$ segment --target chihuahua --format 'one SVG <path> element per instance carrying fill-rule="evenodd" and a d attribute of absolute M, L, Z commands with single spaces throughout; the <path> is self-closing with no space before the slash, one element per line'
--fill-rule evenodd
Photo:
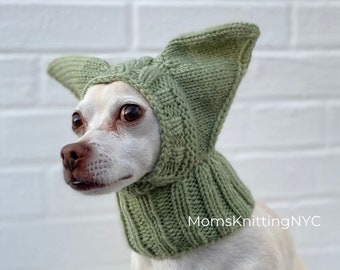
<path fill-rule="evenodd" d="M 161 143 L 159 123 L 153 111 L 143 96 L 135 89 L 127 83 L 120 81 L 116 81 L 109 84 L 98 84 L 90 87 L 72 115 L 72 129 L 79 139 L 76 143 L 65 145 L 61 151 L 65 181 L 72 188 L 85 194 L 103 194 L 118 191 L 134 183 L 148 173 L 152 171 L 159 157 Z M 132 270 L 186 270 L 195 269 L 206 270 L 211 269 L 222 270 L 300 270 L 306 268 L 295 252 L 294 246 L 288 231 L 278 226 L 259 226 L 255 224 L 243 227 L 234 233 L 216 242 L 169 259 L 154 259 L 132 252 Z M 252 217 L 259 218 L 276 217 L 274 213 L 263 204 L 256 202 Z"/>

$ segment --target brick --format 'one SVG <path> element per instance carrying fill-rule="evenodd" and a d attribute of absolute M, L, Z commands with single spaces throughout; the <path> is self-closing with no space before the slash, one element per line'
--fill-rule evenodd
<path fill-rule="evenodd" d="M 121 49 L 125 47 L 127 43 L 127 6 L 117 3 L 112 4 L 94 5 L 93 4 L 75 5 L 76 4 L 64 5 L 51 4 L 47 5 L 32 4 L 30 5 L 1 5 L 0 10 L 1 23 L 0 26 L 0 49 L 5 50 L 12 50 L 25 49 L 29 50 L 66 49 Z"/>
<path fill-rule="evenodd" d="M 340 83 L 340 79 L 338 75 L 340 72 L 340 57 L 332 56 L 313 56 L 293 54 L 295 55 L 271 56 L 254 56 L 246 74 L 238 90 L 238 96 L 241 98 L 255 98 L 262 99 L 266 97 L 273 98 L 317 98 L 340 97 L 340 92 L 337 87 Z"/>
<path fill-rule="evenodd" d="M 337 215 L 339 203 L 337 196 L 332 195 L 323 196 L 319 194 L 315 196 L 298 196 L 294 198 L 283 200 L 268 204 L 276 213 L 282 219 L 287 218 L 291 219 L 293 216 L 296 220 L 301 219 L 301 224 L 294 223 L 290 223 L 289 229 L 293 237 L 296 246 L 298 250 L 311 249 L 315 248 L 318 249 L 330 249 L 335 247 L 339 248 L 339 244 L 340 237 L 333 233 L 340 224 L 340 221 Z M 302 216 L 306 219 L 311 218 L 307 226 L 303 221 Z M 313 220 L 315 223 L 315 227 L 312 223 Z"/>
<path fill-rule="evenodd" d="M 336 232 L 340 225 L 340 220 L 338 217 L 338 210 L 340 201 L 336 198 L 324 198 L 320 197 L 320 198 L 311 199 L 297 204 L 295 208 L 294 216 L 302 215 L 307 217 L 310 216 L 320 216 L 319 223 L 320 221 L 320 227 L 306 226 L 294 226 L 292 229 L 296 240 L 296 244 L 301 248 L 316 247 L 331 247 L 340 242 L 340 236 L 333 232 Z"/>
<path fill-rule="evenodd" d="M 320 4 L 320 5 L 324 5 L 325 2 L 326 3 L 332 2 L 329 0 L 319 0 L 314 2 L 319 2 L 314 4 L 317 5 Z M 309 4 L 312 4 L 313 6 L 313 3 L 309 0 L 295 0 L 298 2 L 302 2 L 301 4 L 305 4 L 306 3 L 302 3 L 305 2 Z M 336 0 L 332 1 L 335 2 L 338 0 Z M 323 1 L 324 3 L 322 3 Z"/>
<path fill-rule="evenodd" d="M 340 37 L 338 33 L 338 25 L 340 25 L 340 5 L 337 4 L 333 5 L 327 4 L 329 5 L 299 5 L 297 9 L 296 16 L 297 25 L 296 26 L 296 45 L 302 47 L 316 47 L 320 46 L 325 47 L 333 47 L 338 48 L 340 44 Z"/>
<path fill-rule="evenodd" d="M 13 113 L 8 115 L 2 120 L 3 128 L 3 138 L 4 142 L 3 147 L 3 152 L 7 154 L 3 162 L 4 164 L 14 162 L 26 162 L 24 161 L 36 162 L 42 160 L 59 161 L 59 154 L 62 146 L 77 138 L 72 134 L 71 127 L 71 117 L 72 111 L 66 113 L 64 112 L 53 112 L 45 110 L 47 111 L 29 112 L 25 112 L 25 114 Z"/>
<path fill-rule="evenodd" d="M 334 104 L 329 107 L 327 112 L 328 120 L 328 131 L 327 138 L 329 143 L 334 144 L 339 144 L 340 142 L 340 104 Z"/>
<path fill-rule="evenodd" d="M 8 142 L 5 139 L 5 131 L 2 127 L 0 130 L 0 168 L 2 167 L 2 163 L 5 159 L 6 161 L 6 153 L 4 151 L 5 146 Z M 1 113 L 0 115 L 0 122 L 1 126 L 3 123 L 3 119 L 5 119 L 1 117 Z"/>
<path fill-rule="evenodd" d="M 18 169 L 14 170 L 0 170 L 0 188 L 2 195 L 0 198 L 0 218 L 13 218 L 20 219 L 30 217 L 35 217 L 40 216 L 44 213 L 45 209 L 44 191 L 46 179 L 43 178 L 41 173 L 37 170 Z"/>
<path fill-rule="evenodd" d="M 163 49 L 167 42 L 179 34 L 195 30 L 200 30 L 206 27 L 233 21 L 242 21 L 253 22 L 259 25 L 263 33 L 259 41 L 258 47 L 278 47 L 287 46 L 289 42 L 289 8 L 285 5 L 267 5 L 263 6 L 257 5 L 243 5 L 239 4 L 235 5 L 218 4 L 212 5 L 185 5 L 165 4 L 159 5 L 146 3 L 144 4 L 137 4 L 137 15 L 138 29 L 136 39 L 138 49 Z"/>
<path fill-rule="evenodd" d="M 46 74 L 43 79 L 42 90 L 42 103 L 44 106 L 63 107 L 68 108 L 72 110 L 76 107 L 79 101 L 72 93 L 55 80 L 51 78 Z"/>
<path fill-rule="evenodd" d="M 339 201 L 337 197 L 335 197 L 318 195 L 313 197 L 297 197 L 288 201 L 283 201 L 276 203 L 267 203 L 278 214 L 280 218 L 289 218 L 293 217 L 298 218 L 302 216 L 306 218 L 316 216 L 320 216 L 320 219 L 315 218 L 315 222 L 320 223 L 319 227 L 313 226 L 310 222 L 307 226 L 302 224 L 299 226 L 296 224 L 290 227 L 289 230 L 293 238 L 297 250 L 307 265 L 313 267 L 308 267 L 308 269 L 320 269 L 320 265 L 326 269 L 338 269 L 333 267 L 326 267 L 333 265 L 336 254 L 339 254 L 340 248 L 339 244 L 340 237 L 335 233 L 334 233 L 339 225 L 339 220 L 337 216 Z"/>
<path fill-rule="evenodd" d="M 117 219 L 120 216 L 116 199 L 114 193 L 98 196 L 87 196 L 75 191 L 66 184 L 63 178 L 61 162 L 60 160 L 60 166 L 54 168 L 48 172 L 49 185 L 46 191 L 48 200 L 47 204 L 48 206 L 48 211 L 51 216 L 86 216 L 91 217 L 104 215 L 115 216 Z"/>
<path fill-rule="evenodd" d="M 235 156 L 230 159 L 239 176 L 245 181 L 257 199 L 285 198 L 287 199 L 301 196 L 334 193 L 340 194 L 340 186 L 334 186 L 334 184 L 340 176 L 336 166 L 340 161 L 340 155 L 315 152 L 306 151 L 302 152 L 297 152 L 283 154 L 278 152 L 269 154 L 245 154 L 239 157 Z M 227 153 L 224 154 L 228 157 Z"/>
<path fill-rule="evenodd" d="M 107 269 L 108 265 L 114 266 L 117 265 L 117 269 L 127 269 L 129 264 L 130 254 L 124 234 L 121 229 L 120 221 L 111 219 L 109 220 L 95 221 L 95 220 L 67 222 L 60 223 L 52 222 L 25 224 L 25 223 L 14 225 L 4 226 L 0 230 L 0 249 L 2 253 L 1 265 L 3 269 L 30 269 L 84 269 Z"/>
<path fill-rule="evenodd" d="M 323 107 L 316 104 L 300 103 L 280 103 L 276 104 L 271 104 L 265 105 L 254 108 L 252 120 L 253 125 L 251 132 L 252 134 L 251 139 L 253 143 L 259 146 L 274 146 L 283 147 L 291 145 L 320 145 L 324 144 L 325 138 L 325 129 L 324 125 L 325 119 L 325 112 Z"/>
<path fill-rule="evenodd" d="M 4 58 L 0 58 L 0 75 L 1 73 L 0 86 L 1 89 L 0 94 L 0 107 L 21 106 L 29 106 L 36 105 L 39 100 L 39 87 L 37 90 L 38 79 L 37 81 L 38 70 L 37 66 L 38 66 L 36 59 L 31 57 L 8 57 Z"/>
<path fill-rule="evenodd" d="M 321 192 L 328 193 L 340 193 L 340 186 L 338 185 L 334 185 L 334 183 L 338 183 L 340 178 L 339 166 L 340 162 L 340 153 L 338 152 L 339 153 L 334 152 L 326 156 L 325 157 L 319 165 L 317 171 L 317 177 L 316 188 L 321 194 Z"/>
<path fill-rule="evenodd" d="M 229 149 L 238 148 L 244 147 L 246 143 L 251 140 L 251 129 L 252 125 L 251 120 L 251 109 L 246 105 L 235 102 L 231 107 L 221 132 L 218 138 L 216 148 L 222 151 L 225 151 Z"/>
<path fill-rule="evenodd" d="M 230 113 L 220 135 L 218 145 L 221 150 L 245 149 L 253 148 L 260 149 L 273 147 L 278 148 L 284 148 L 288 146 L 305 145 L 320 145 L 324 144 L 325 138 L 325 129 L 324 125 L 325 119 L 325 111 L 323 107 L 313 103 L 276 102 L 263 104 L 259 103 L 255 105 L 246 103 L 248 107 L 245 111 L 236 109 L 234 114 L 233 108 Z"/>
<path fill-rule="evenodd" d="M 312 250 L 308 250 L 300 252 L 301 256 L 304 260 L 307 266 L 307 269 L 312 270 L 324 269 L 331 270 L 338 270 L 338 266 L 340 254 L 340 250 L 335 248 L 326 248 L 328 249 L 316 247 L 318 248 Z"/>

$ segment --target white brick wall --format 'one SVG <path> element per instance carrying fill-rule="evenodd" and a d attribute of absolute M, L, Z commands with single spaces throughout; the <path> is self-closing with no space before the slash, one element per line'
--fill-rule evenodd
<path fill-rule="evenodd" d="M 337 232 L 340 225 L 339 211 L 340 203 L 340 47 L 340 1 L 275 0 L 239 1 L 218 0 L 184 1 L 128 0 L 82 0 L 72 1 L 14 0 L 0 0 L 0 247 L 0 270 L 81 269 L 90 270 L 129 269 L 129 250 L 122 232 L 114 194 L 90 198 L 82 196 L 68 188 L 63 182 L 59 154 L 60 147 L 74 139 L 70 129 L 70 115 L 77 102 L 74 97 L 46 75 L 45 70 L 48 62 L 55 57 L 67 54 L 83 54 L 103 57 L 115 62 L 143 55 L 157 55 L 170 39 L 183 32 L 236 20 L 255 22 L 261 27 L 262 34 L 255 51 L 253 60 L 236 98 L 218 142 L 218 148 L 227 156 L 256 198 L 264 200 L 282 216 L 321 215 L 321 228 L 291 228 L 299 251 L 311 269 L 338 270 L 338 259 L 340 255 L 340 236 Z"/>

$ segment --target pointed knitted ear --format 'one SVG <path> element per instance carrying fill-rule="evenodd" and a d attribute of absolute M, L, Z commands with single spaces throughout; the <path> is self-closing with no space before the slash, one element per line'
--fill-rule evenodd
<path fill-rule="evenodd" d="M 198 131 L 201 137 L 201 142 L 202 146 L 209 149 L 214 146 L 218 134 L 221 128 L 228 110 L 231 104 L 236 90 L 249 64 L 252 50 L 259 35 L 259 29 L 256 25 L 245 23 L 232 23 L 208 29 L 204 31 L 182 35 L 171 41 L 160 56 L 161 61 L 166 65 L 174 79 L 178 82 L 185 94 L 189 103 L 198 126 Z"/>
<path fill-rule="evenodd" d="M 104 72 L 109 68 L 109 64 L 105 61 L 101 59 L 91 57 L 75 56 L 68 56 L 66 57 L 61 57 L 54 60 L 49 64 L 48 69 L 48 74 L 55 79 L 60 83 L 71 91 L 78 99 L 82 99 L 86 92 L 85 86 L 93 79 Z"/>

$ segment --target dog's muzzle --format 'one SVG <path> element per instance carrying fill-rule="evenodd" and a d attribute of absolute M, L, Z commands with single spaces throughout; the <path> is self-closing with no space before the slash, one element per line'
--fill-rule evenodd
<path fill-rule="evenodd" d="M 74 144 L 69 144 L 63 147 L 61 151 L 61 156 L 63 164 L 64 170 L 64 176 L 66 183 L 76 190 L 80 191 L 84 191 L 97 188 L 102 188 L 106 186 L 105 184 L 96 182 L 92 180 L 92 176 L 87 172 L 86 168 L 86 164 L 90 156 L 91 152 L 90 146 L 85 143 L 72 143 Z"/>

